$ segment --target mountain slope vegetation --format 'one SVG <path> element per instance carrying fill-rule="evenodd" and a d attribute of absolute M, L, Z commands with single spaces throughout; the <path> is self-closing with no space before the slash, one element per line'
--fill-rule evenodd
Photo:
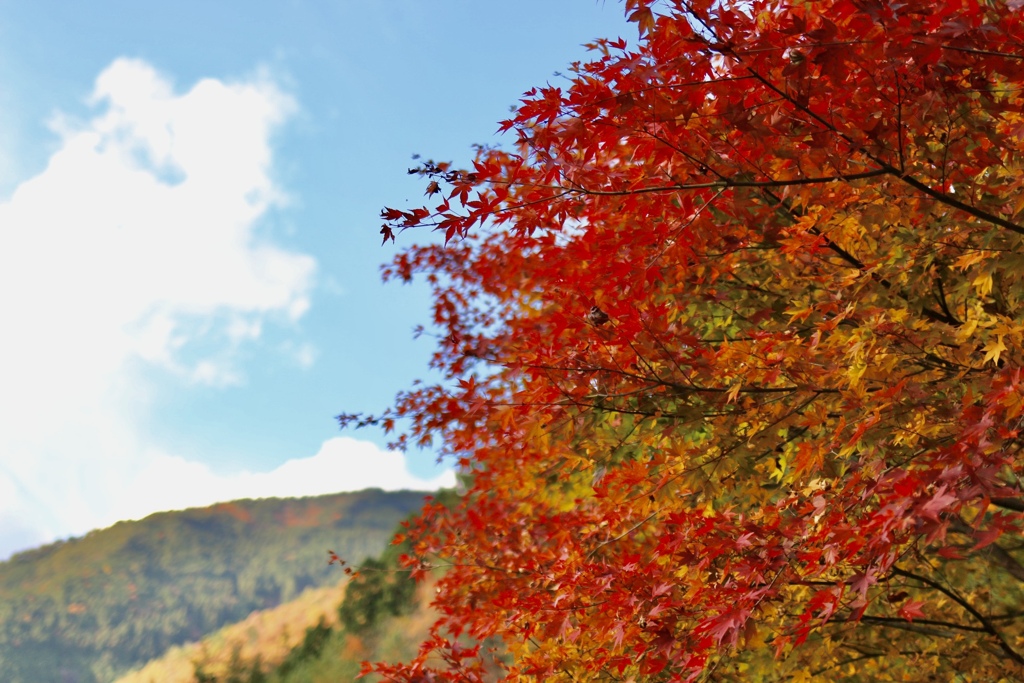
<path fill-rule="evenodd" d="M 296 599 L 276 607 L 252 613 L 244 621 L 229 625 L 197 642 L 171 648 L 160 657 L 117 679 L 115 683 L 333 683 L 357 680 L 364 661 L 406 661 L 413 657 L 436 617 L 429 604 L 436 582 L 430 579 L 418 585 L 400 565 L 399 557 L 411 550 L 407 541 L 389 546 L 378 555 L 364 559 L 351 579 L 344 579 L 337 585 L 306 590 Z M 440 500 L 450 500 L 451 494 L 443 491 Z M 371 674 L 367 681 L 378 680 Z"/>
<path fill-rule="evenodd" d="M 159 657 L 118 678 L 114 683 L 193 683 L 198 670 L 208 676 L 226 675 L 231 669 L 263 672 L 279 666 L 293 653 L 326 629 L 332 628 L 338 619 L 337 607 L 343 596 L 346 580 L 342 579 L 339 583 L 317 588 L 308 588 L 291 601 L 268 609 L 253 612 L 241 621 L 223 627 L 199 641 L 172 647 Z"/>
<path fill-rule="evenodd" d="M 98 683 L 108 681 L 182 643 L 195 641 L 227 624 L 239 621 L 255 610 L 277 606 L 309 588 L 336 583 L 340 573 L 327 565 L 328 549 L 356 562 L 380 552 L 387 544 L 398 522 L 422 505 L 423 493 L 368 491 L 298 499 L 241 500 L 207 508 L 157 514 L 140 521 L 123 522 L 85 536 L 16 555 L 0 565 L 0 667 L 6 683 Z"/>

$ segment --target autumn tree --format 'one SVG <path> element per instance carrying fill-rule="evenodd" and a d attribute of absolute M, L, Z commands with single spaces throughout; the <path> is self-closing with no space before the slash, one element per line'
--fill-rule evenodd
<path fill-rule="evenodd" d="M 436 228 L 445 241 L 404 248 L 385 273 L 391 279 L 425 278 L 433 288 L 439 384 L 415 386 L 382 416 L 342 416 L 342 423 L 412 424 L 398 443 L 437 443 L 467 473 L 468 489 L 455 506 L 429 506 L 408 531 L 415 550 L 406 560 L 416 575 L 444 567 L 435 603 L 442 614 L 419 659 L 401 667 L 374 666 L 388 681 L 480 680 L 497 672 L 521 680 L 958 680 L 1024 680 L 1024 552 L 1021 545 L 1024 324 L 1024 18 L 1021 0 L 626 0 L 626 14 L 640 29 L 640 41 L 598 40 L 590 62 L 574 64 L 568 84 L 531 89 L 503 127 L 509 146 L 481 149 L 471 169 L 423 163 L 429 203 L 419 210 L 385 209 L 384 240 L 413 229 Z M 490 638 L 503 642 L 493 655 L 477 644 Z"/>

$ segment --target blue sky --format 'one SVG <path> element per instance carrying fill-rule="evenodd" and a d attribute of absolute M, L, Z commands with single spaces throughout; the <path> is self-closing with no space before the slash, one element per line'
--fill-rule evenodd
<path fill-rule="evenodd" d="M 238 497 L 313 494 L 371 486 L 430 488 L 453 478 L 429 453 L 387 454 L 382 434 L 339 434 L 332 416 L 343 411 L 378 411 L 425 369 L 431 342 L 412 339 L 412 327 L 428 321 L 428 297 L 418 286 L 381 285 L 378 268 L 395 250 L 380 246 L 378 213 L 382 207 L 419 203 L 423 185 L 405 174 L 412 154 L 466 163 L 473 144 L 493 142 L 497 124 L 526 89 L 552 80 L 572 61 L 587 56 L 581 44 L 599 36 L 633 35 L 617 2 L 594 0 L 395 0 L 364 2 L 315 0 L 143 3 L 128 0 L 69 3 L 38 1 L 0 4 L 0 479 L 0 556 L 127 518 Z"/>

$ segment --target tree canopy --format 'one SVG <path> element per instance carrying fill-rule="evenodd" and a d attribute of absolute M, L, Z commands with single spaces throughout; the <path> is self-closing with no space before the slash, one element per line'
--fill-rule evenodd
<path fill-rule="evenodd" d="M 384 209 L 384 241 L 418 228 L 439 230 L 445 241 L 404 247 L 384 273 L 388 279 L 426 278 L 433 289 L 433 322 L 441 332 L 433 363 L 443 380 L 413 387 L 380 416 L 341 416 L 341 422 L 393 427 L 403 417 L 411 422 L 398 444 L 438 442 L 467 475 L 467 490 L 456 504 L 428 506 L 408 534 L 415 550 L 405 559 L 416 574 L 444 566 L 435 602 L 442 615 L 417 661 L 372 667 L 391 681 L 480 680 L 498 673 L 527 680 L 933 680 L 1021 680 L 1024 674 L 1021 436 L 1024 407 L 1024 243 L 1024 17 L 1021 0 L 626 0 L 627 17 L 639 27 L 640 41 L 596 40 L 592 61 L 574 64 L 566 81 L 530 90 L 502 127 L 512 142 L 505 148 L 481 148 L 471 169 L 426 161 L 414 171 L 423 175 L 429 202 L 420 209 Z M 493 654 L 478 644 L 490 639 L 503 643 Z"/>

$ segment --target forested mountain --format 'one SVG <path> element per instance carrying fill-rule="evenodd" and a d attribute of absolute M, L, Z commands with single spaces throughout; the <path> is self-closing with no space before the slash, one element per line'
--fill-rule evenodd
<path fill-rule="evenodd" d="M 369 491 L 299 499 L 244 500 L 201 509 L 156 514 L 138 522 L 124 522 L 79 538 L 20 554 L 0 564 L 0 668 L 5 683 L 100 683 L 157 656 L 173 645 L 194 641 L 224 625 L 241 620 L 256 609 L 274 606 L 295 597 L 305 588 L 338 582 L 341 573 L 327 564 L 328 549 L 354 562 L 379 553 L 386 545 L 399 521 L 423 504 L 423 493 Z"/>
<path fill-rule="evenodd" d="M 436 616 L 428 604 L 436 582 L 429 580 L 418 586 L 400 565 L 398 556 L 409 551 L 409 544 L 389 545 L 380 555 L 363 560 L 352 580 L 336 586 L 305 590 L 298 598 L 277 607 L 252 613 L 246 619 L 223 628 L 197 642 L 170 649 L 160 657 L 118 679 L 115 683 L 341 683 L 357 680 L 363 660 L 400 662 L 413 658 Z M 379 680 L 372 675 L 366 681 Z"/>
<path fill-rule="evenodd" d="M 198 677 L 220 677 L 228 680 L 232 675 L 248 683 L 254 670 L 260 671 L 255 678 L 277 668 L 325 629 L 332 629 L 338 621 L 338 610 L 347 580 L 343 579 L 338 584 L 307 589 L 294 599 L 278 606 L 253 612 L 241 621 L 227 625 L 198 641 L 172 647 L 159 657 L 118 678 L 114 683 L 194 683 Z"/>

